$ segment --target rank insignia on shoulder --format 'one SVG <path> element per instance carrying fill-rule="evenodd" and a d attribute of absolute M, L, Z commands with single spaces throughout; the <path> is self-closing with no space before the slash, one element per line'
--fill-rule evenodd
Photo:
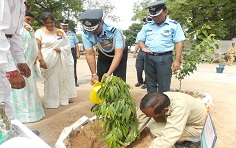
<path fill-rule="evenodd" d="M 174 20 L 171 20 L 169 21 L 175 24 L 178 24 L 178 22 Z"/>

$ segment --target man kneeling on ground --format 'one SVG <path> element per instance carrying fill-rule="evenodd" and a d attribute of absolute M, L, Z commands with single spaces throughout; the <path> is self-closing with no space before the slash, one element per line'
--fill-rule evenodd
<path fill-rule="evenodd" d="M 193 97 L 184 93 L 176 92 L 167 92 L 163 93 L 159 92 L 151 93 L 145 95 L 142 99 L 140 105 L 141 112 L 145 113 L 139 116 L 139 129 L 142 130 L 149 122 L 152 117 L 154 124 L 151 124 L 150 129 L 151 133 L 156 137 L 150 144 L 149 148 L 170 148 L 174 146 L 177 147 L 184 147 L 188 145 L 194 148 L 199 147 L 200 143 L 200 137 L 206 117 L 206 110 L 204 106 L 198 101 Z"/>

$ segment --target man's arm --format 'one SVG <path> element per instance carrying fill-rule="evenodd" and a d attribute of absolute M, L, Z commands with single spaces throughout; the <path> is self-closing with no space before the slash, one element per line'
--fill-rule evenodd
<path fill-rule="evenodd" d="M 182 52 L 182 46 L 183 48 L 182 43 L 181 40 L 179 43 L 178 41 L 175 45 L 176 50 L 175 48 L 175 55 L 176 53 L 175 58 L 175 59 L 173 63 L 172 64 L 172 70 L 175 71 L 179 69 L 180 69 L 180 64 Z"/>
<path fill-rule="evenodd" d="M 16 70 L 16 67 L 14 63 L 9 49 L 10 49 L 10 44 L 7 39 L 5 35 L 5 30 L 9 29 L 11 24 L 11 19 L 10 6 L 8 2 L 8 0 L 1 0 L 0 2 L 0 6 L 3 6 L 1 10 L 0 8 L 0 68 L 4 70 L 2 71 L 11 71 Z"/>
<path fill-rule="evenodd" d="M 125 42 L 122 32 L 120 30 L 116 29 L 114 33 L 114 37 L 116 41 L 115 46 L 115 54 L 109 69 L 105 76 L 107 77 L 111 75 L 116 69 L 118 67 L 123 56 L 123 52 L 125 47 Z"/>
<path fill-rule="evenodd" d="M 75 46 L 76 54 L 76 58 L 79 59 L 80 57 L 80 55 L 78 43 L 76 43 Z"/>
<path fill-rule="evenodd" d="M 149 54 L 152 54 L 152 52 L 146 48 L 145 43 L 144 41 L 139 41 L 138 45 L 139 45 L 142 51 Z"/>
<path fill-rule="evenodd" d="M 177 141 L 181 136 L 183 132 L 187 122 L 188 117 L 190 113 L 188 107 L 184 106 L 179 106 L 175 108 L 174 109 L 171 113 L 171 114 L 167 119 L 165 128 L 161 131 L 161 135 L 156 137 L 151 143 L 149 148 L 171 148 Z"/>
<path fill-rule="evenodd" d="M 19 68 L 21 73 L 27 77 L 31 76 L 30 75 L 30 70 L 26 64 L 25 65 L 24 55 L 22 47 L 21 39 L 19 35 L 20 34 L 15 34 L 16 32 L 17 26 L 15 27 L 11 27 L 12 21 L 16 21 L 15 24 L 18 23 L 19 19 L 15 19 L 10 10 L 13 3 L 9 3 L 9 1 L 7 0 L 2 0 L 0 3 L 1 6 L 3 6 L 3 9 L 0 9 L 0 67 L 5 73 L 6 71 L 6 76 L 8 79 L 10 83 L 12 88 L 19 89 L 25 87 L 25 81 L 21 74 L 17 71 L 12 56 L 13 53 L 18 56 L 15 56 L 15 60 L 18 62 L 22 62 L 23 63 Z M 7 39 L 5 35 L 6 30 L 7 30 L 12 38 Z M 18 16 L 21 14 L 20 10 L 16 9 L 15 11 Z M 17 4 L 21 5 L 21 1 L 17 1 L 16 5 L 19 7 Z M 12 49 L 16 48 L 14 51 L 10 52 L 10 48 Z M 21 46 L 19 46 L 19 43 L 21 43 Z"/>
<path fill-rule="evenodd" d="M 135 44 L 135 48 L 133 53 L 133 57 L 136 58 L 137 56 L 137 52 L 139 48 L 139 45 L 137 44 Z M 141 49 L 140 48 L 140 50 L 141 50 Z"/>
<path fill-rule="evenodd" d="M 123 52 L 124 48 L 117 48 L 119 49 L 115 49 L 115 54 L 109 69 L 107 73 L 106 72 L 106 77 L 110 76 L 116 69 L 118 67 L 123 56 Z"/>
<path fill-rule="evenodd" d="M 95 53 L 93 52 L 95 52 L 92 48 L 90 49 L 85 49 L 86 59 L 90 69 L 92 76 L 91 83 L 92 85 L 98 81 L 99 79 L 96 73 L 96 64 Z"/>

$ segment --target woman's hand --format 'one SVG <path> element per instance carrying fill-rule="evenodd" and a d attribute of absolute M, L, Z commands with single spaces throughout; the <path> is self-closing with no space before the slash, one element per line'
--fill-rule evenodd
<path fill-rule="evenodd" d="M 91 79 L 91 85 L 94 85 L 99 79 L 100 78 L 96 75 L 93 75 Z"/>
<path fill-rule="evenodd" d="M 78 52 L 76 55 L 77 60 L 78 59 L 80 58 L 80 54 Z"/>
<path fill-rule="evenodd" d="M 45 61 L 43 60 L 45 59 L 41 59 L 39 60 L 40 64 L 40 67 L 44 69 L 47 69 L 47 66 Z"/>
<path fill-rule="evenodd" d="M 53 50 L 57 50 L 55 51 L 60 52 L 61 51 L 59 47 L 57 47 Z"/>

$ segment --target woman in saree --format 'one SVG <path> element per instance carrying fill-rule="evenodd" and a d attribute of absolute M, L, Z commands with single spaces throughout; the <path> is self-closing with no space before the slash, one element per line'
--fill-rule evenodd
<path fill-rule="evenodd" d="M 71 53 L 70 44 L 68 39 L 63 30 L 55 28 L 55 20 L 53 16 L 50 12 L 43 12 L 41 16 L 41 22 L 43 23 L 44 27 L 37 30 L 35 34 L 39 50 L 38 57 L 40 64 L 42 75 L 45 79 L 44 84 L 44 108 L 57 108 L 61 105 L 68 105 L 69 100 L 77 96 L 74 78 L 74 67 L 73 58 Z"/>
<path fill-rule="evenodd" d="M 23 123 L 34 122 L 38 121 L 44 117 L 45 116 L 43 108 L 41 102 L 40 97 L 36 83 L 36 81 L 43 81 L 43 79 L 37 66 L 35 60 L 36 62 L 38 51 L 36 40 L 34 35 L 34 31 L 30 24 L 33 20 L 33 16 L 31 12 L 27 12 L 24 18 L 24 22 L 21 27 L 20 34 L 21 34 L 24 52 L 24 57 L 26 62 L 28 66 L 31 70 L 31 75 L 29 78 L 25 78 L 26 85 L 24 88 L 20 89 L 11 89 L 11 98 L 10 100 L 13 106 L 13 109 L 16 120 L 17 119 Z"/>

